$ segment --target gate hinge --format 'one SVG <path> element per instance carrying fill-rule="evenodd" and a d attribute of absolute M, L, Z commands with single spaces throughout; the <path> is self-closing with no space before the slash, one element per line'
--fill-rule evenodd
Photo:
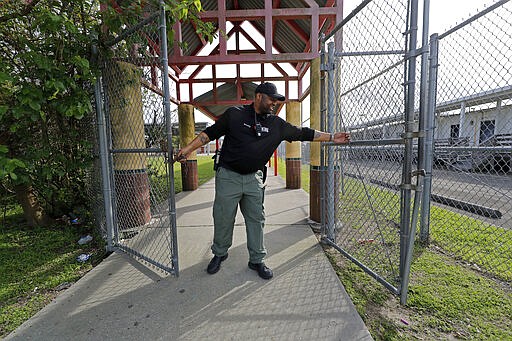
<path fill-rule="evenodd" d="M 401 136 L 403 139 L 414 138 L 419 138 L 424 137 L 426 136 L 425 131 L 416 131 L 412 132 L 406 132 L 401 134 Z"/>
<path fill-rule="evenodd" d="M 423 187 L 420 183 L 420 185 L 408 184 L 402 184 L 401 186 L 400 184 L 400 189 L 407 190 L 411 190 L 417 192 L 421 192 L 423 191 Z"/>
<path fill-rule="evenodd" d="M 423 169 L 418 169 L 411 172 L 412 177 L 413 176 L 425 176 L 426 174 L 425 170 Z"/>
<path fill-rule="evenodd" d="M 328 71 L 335 70 L 335 66 L 334 63 L 324 63 L 326 64 L 321 64 L 320 69 L 320 71 Z"/>

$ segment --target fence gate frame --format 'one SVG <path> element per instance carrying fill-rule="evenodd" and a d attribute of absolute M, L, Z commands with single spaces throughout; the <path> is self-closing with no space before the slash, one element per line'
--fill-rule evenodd
<path fill-rule="evenodd" d="M 322 55 L 321 70 L 326 76 L 327 81 L 323 81 L 322 90 L 326 95 L 321 97 L 321 120 L 328 132 L 335 132 L 336 120 L 341 121 L 342 128 L 346 128 L 343 119 L 343 112 L 336 108 L 334 101 L 336 82 L 337 57 L 347 57 L 375 55 L 402 55 L 404 58 L 391 67 L 403 64 L 404 124 L 405 129 L 400 139 L 352 140 L 349 145 L 339 146 L 329 143 L 323 143 L 321 162 L 322 175 L 321 190 L 321 197 L 327 198 L 322 206 L 322 243 L 334 248 L 395 294 L 400 296 L 400 302 L 406 305 L 409 277 L 416 229 L 412 227 L 417 225 L 423 192 L 423 179 L 425 175 L 425 155 L 430 151 L 423 146 L 427 132 L 432 130 L 433 119 L 429 119 L 429 111 L 433 115 L 435 103 L 435 79 L 431 79 L 431 84 L 427 83 L 428 53 L 428 0 L 423 3 L 427 6 L 423 16 L 423 48 L 417 49 L 418 0 L 408 0 L 407 19 L 405 35 L 405 49 L 400 51 L 343 52 L 334 42 L 329 40 L 373 0 L 365 0 L 337 26 L 329 35 L 321 37 Z M 343 168 L 344 160 L 343 151 L 350 153 L 353 147 L 379 148 L 385 146 L 399 148 L 403 159 L 400 184 L 398 190 L 400 194 L 399 259 L 399 273 L 395 284 L 391 281 L 342 246 L 336 242 L 336 233 L 344 224 L 336 217 L 336 201 L 335 194 L 344 191 L 337 188 L 339 180 L 343 186 L 345 176 Z M 416 73 L 418 56 L 422 56 L 420 86 L 420 102 L 419 125 L 414 125 L 416 87 L 417 79 Z M 335 161 L 341 159 L 341 166 L 335 166 Z M 437 67 L 436 62 L 429 64 L 433 68 Z M 417 165 L 414 170 L 414 158 L 417 158 Z M 416 157 L 414 146 L 418 146 Z"/>
<path fill-rule="evenodd" d="M 168 68 L 168 57 L 166 15 L 165 8 L 162 6 L 136 25 L 128 28 L 118 36 L 104 44 L 108 51 L 99 51 L 95 45 L 92 50 L 97 56 L 100 63 L 101 73 L 94 86 L 98 135 L 98 152 L 101 164 L 101 176 L 105 221 L 105 234 L 107 251 L 121 251 L 152 267 L 179 277 L 177 232 L 174 180 L 172 130 Z M 160 119 L 156 127 L 161 130 L 153 137 L 148 130 L 146 113 L 150 110 Z M 128 106 L 136 106 L 135 110 L 124 108 L 114 108 L 114 102 L 129 102 Z M 133 94 L 121 91 L 116 93 L 113 89 L 113 84 L 134 90 Z M 131 55 L 133 47 L 141 48 L 136 44 L 141 42 L 142 52 L 138 51 Z M 122 116 L 118 112 L 117 123 L 113 122 L 113 113 L 116 109 Z M 116 67 L 122 80 L 113 77 Z M 148 138 L 155 140 L 157 136 L 162 138 L 154 143 L 148 143 Z M 120 121 L 124 121 L 115 132 L 115 126 Z M 124 63 L 125 67 L 119 67 L 117 63 Z M 135 128 L 131 121 L 137 121 Z M 160 106 L 154 104 L 161 100 Z M 109 68 L 113 63 L 118 66 Z M 150 97 L 149 104 L 146 97 Z"/>
<path fill-rule="evenodd" d="M 511 247 L 512 147 L 512 75 L 510 41 L 512 0 L 498 0 L 442 33 L 429 34 L 430 0 L 423 0 L 423 11 L 421 44 L 416 38 L 418 27 L 418 0 L 364 0 L 327 36 L 322 38 L 322 89 L 321 128 L 330 132 L 343 130 L 351 132 L 352 140 L 347 146 L 324 143 L 321 152 L 322 241 L 337 250 L 396 295 L 400 295 L 400 302 L 406 305 L 411 265 L 416 232 L 422 249 L 443 254 L 471 265 L 478 272 L 509 284 L 512 277 Z M 483 122 L 492 122 L 490 131 L 482 133 Z"/>

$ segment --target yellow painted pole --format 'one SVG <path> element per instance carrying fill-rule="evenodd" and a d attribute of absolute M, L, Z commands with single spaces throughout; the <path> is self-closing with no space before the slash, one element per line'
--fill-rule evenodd
<path fill-rule="evenodd" d="M 293 142 L 286 142 L 286 188 L 293 189 L 297 189 L 301 188 L 301 141 L 295 141 Z M 290 123 L 297 126 L 301 126 L 301 109 L 300 102 L 296 101 L 291 101 L 286 104 L 286 120 Z"/>
<path fill-rule="evenodd" d="M 119 229 L 121 233 L 128 229 L 147 224 L 151 219 L 149 178 L 147 172 L 147 157 L 144 151 L 146 147 L 145 141 L 142 94 L 141 89 L 141 70 L 136 66 L 130 63 L 117 61 L 111 63 L 107 66 L 105 75 L 109 107 L 109 114 L 112 132 L 112 146 L 114 151 L 113 162 L 117 210 Z M 120 238 L 127 238 L 129 234 L 124 234 Z M 123 152 L 124 149 L 131 152 Z"/>
<path fill-rule="evenodd" d="M 187 146 L 195 137 L 195 126 L 194 107 L 189 104 L 180 104 L 178 107 L 180 146 Z M 197 156 L 196 150 L 191 153 L 186 162 L 181 164 L 181 171 L 183 190 L 186 191 L 191 191 L 198 188 L 198 179 Z"/>
<path fill-rule="evenodd" d="M 320 150 L 321 146 L 320 143 L 311 143 L 310 146 L 310 218 L 315 221 L 320 222 L 321 218 L 320 191 L 321 187 Z M 321 126 L 321 87 L 320 58 L 317 58 L 311 61 L 310 75 L 310 128 L 317 130 L 320 130 Z"/>

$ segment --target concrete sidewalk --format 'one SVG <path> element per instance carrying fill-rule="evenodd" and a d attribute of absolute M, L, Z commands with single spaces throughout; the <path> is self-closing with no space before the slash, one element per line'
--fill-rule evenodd
<path fill-rule="evenodd" d="M 265 207 L 267 219 L 265 239 L 269 255 L 264 262 L 274 270 L 274 278 L 268 281 L 259 278 L 256 272 L 247 268 L 248 255 L 246 247 L 245 227 L 241 216 L 237 216 L 233 245 L 218 274 L 208 275 L 205 270 L 211 256 L 210 246 L 213 233 L 212 204 L 214 193 L 213 179 L 194 192 L 182 192 L 176 197 L 178 232 L 180 276 L 176 278 L 155 272 L 122 253 L 114 253 L 5 339 L 8 340 L 245 340 L 372 340 L 370 335 L 323 252 L 308 223 L 309 201 L 307 193 L 301 190 L 286 190 L 283 178 L 270 175 L 265 196 Z"/>

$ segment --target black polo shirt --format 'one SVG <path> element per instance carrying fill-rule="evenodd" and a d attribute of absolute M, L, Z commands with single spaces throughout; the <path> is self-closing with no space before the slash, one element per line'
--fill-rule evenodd
<path fill-rule="evenodd" d="M 274 115 L 259 115 L 255 113 L 253 104 L 228 108 L 220 118 L 211 126 L 206 128 L 204 131 L 208 136 L 211 141 L 225 135 L 221 151 L 219 166 L 223 167 L 242 174 L 246 174 L 251 173 L 263 168 L 268 161 L 279 144 L 284 140 L 289 142 L 296 141 L 312 141 L 314 137 L 314 130 L 306 127 L 297 127 Z M 256 123 L 261 123 L 261 136 L 257 136 L 256 131 Z"/>

